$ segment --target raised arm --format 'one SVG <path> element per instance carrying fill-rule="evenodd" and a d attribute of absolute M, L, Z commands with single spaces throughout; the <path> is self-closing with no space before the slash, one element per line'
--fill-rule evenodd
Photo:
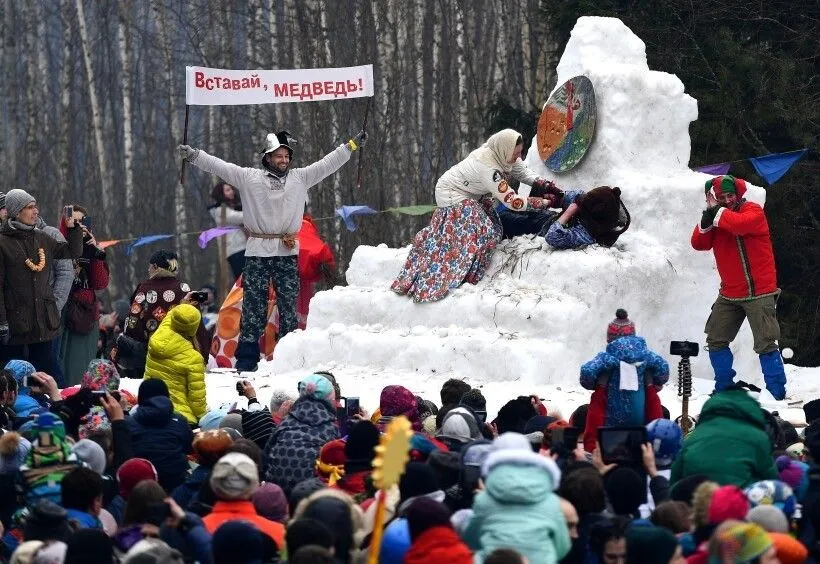
<path fill-rule="evenodd" d="M 177 148 L 181 156 L 193 165 L 202 170 L 218 176 L 241 192 L 242 189 L 256 169 L 245 167 L 241 167 L 235 164 L 227 162 L 211 155 L 200 149 L 196 149 L 186 145 L 181 145 Z"/>

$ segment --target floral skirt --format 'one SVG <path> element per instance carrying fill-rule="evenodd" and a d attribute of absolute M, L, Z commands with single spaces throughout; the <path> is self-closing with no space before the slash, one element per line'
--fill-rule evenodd
<path fill-rule="evenodd" d="M 453 289 L 459 287 L 464 281 L 475 284 L 482 279 L 493 252 L 501 238 L 502 231 L 491 199 L 474 200 L 468 199 L 454 206 L 435 209 L 429 225 L 415 235 L 412 248 L 400 273 L 390 288 L 398 294 L 411 296 L 416 302 L 430 302 L 442 299 Z"/>

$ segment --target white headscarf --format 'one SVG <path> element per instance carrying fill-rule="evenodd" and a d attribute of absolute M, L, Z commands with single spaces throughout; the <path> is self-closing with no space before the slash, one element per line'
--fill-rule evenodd
<path fill-rule="evenodd" d="M 482 146 L 471 153 L 467 158 L 473 158 L 486 165 L 504 172 L 510 172 L 514 163 L 509 162 L 514 152 L 518 140 L 521 134 L 513 129 L 505 129 L 490 136 Z"/>

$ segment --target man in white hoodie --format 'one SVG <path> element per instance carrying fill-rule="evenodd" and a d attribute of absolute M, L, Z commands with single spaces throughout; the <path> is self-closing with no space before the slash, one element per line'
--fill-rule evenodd
<path fill-rule="evenodd" d="M 237 371 L 255 371 L 260 357 L 259 342 L 267 320 L 267 285 L 272 278 L 276 290 L 279 315 L 279 340 L 297 327 L 296 304 L 299 287 L 297 264 L 299 245 L 296 237 L 301 226 L 307 200 L 308 189 L 336 171 L 349 160 L 351 154 L 366 141 L 367 134 L 362 131 L 317 162 L 302 168 L 290 169 L 296 140 L 286 131 L 267 135 L 261 159 L 264 169 L 237 166 L 186 145 L 179 145 L 180 156 L 195 166 L 218 176 L 236 188 L 242 196 L 244 229 L 248 238 L 246 249 L 246 262 L 243 272 L 243 286 L 244 292 L 239 341 L 235 356 Z"/>

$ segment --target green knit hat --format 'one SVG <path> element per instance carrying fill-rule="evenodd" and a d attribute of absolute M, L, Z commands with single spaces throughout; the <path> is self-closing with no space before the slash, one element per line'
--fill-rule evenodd
<path fill-rule="evenodd" d="M 675 536 L 668 530 L 660 527 L 633 525 L 628 530 L 626 535 L 627 545 L 627 552 L 630 561 L 639 564 L 666 564 L 673 558 L 678 546 L 678 542 Z"/>
<path fill-rule="evenodd" d="M 717 528 L 710 541 L 709 562 L 725 562 L 729 560 L 735 563 L 749 562 L 759 557 L 772 546 L 772 540 L 763 528 L 754 523 L 735 521 L 727 521 Z"/>

